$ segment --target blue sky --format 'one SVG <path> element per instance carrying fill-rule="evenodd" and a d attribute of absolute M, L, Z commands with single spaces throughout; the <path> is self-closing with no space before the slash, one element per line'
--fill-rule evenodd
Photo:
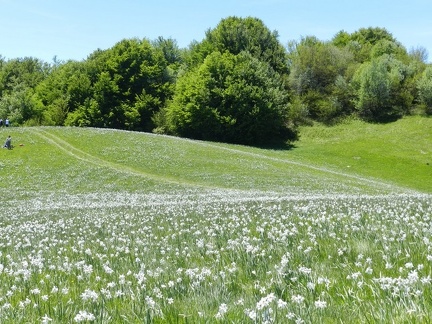
<path fill-rule="evenodd" d="M 153 40 L 159 36 L 175 39 L 180 47 L 186 47 L 194 40 L 201 41 L 204 37 L 207 29 L 216 27 L 220 20 L 229 16 L 245 17 L 250 16 L 261 19 L 268 28 L 279 33 L 279 41 L 284 45 L 293 40 L 298 40 L 303 36 L 313 35 L 323 41 L 331 39 L 338 31 L 343 30 L 351 33 L 363 27 L 380 27 L 385 28 L 408 49 L 419 46 L 426 48 L 432 62 L 432 25 L 431 21 L 432 1 L 424 0 L 401 1 L 395 0 L 367 0 L 359 1 L 337 0 L 219 0 L 215 1 L 197 0 L 159 0 L 155 1 L 135 0 L 0 0 L 0 55 L 7 59 L 30 56 L 51 62 L 55 54 L 59 60 L 82 60 L 97 49 L 106 49 L 125 38 L 145 38 Z"/>

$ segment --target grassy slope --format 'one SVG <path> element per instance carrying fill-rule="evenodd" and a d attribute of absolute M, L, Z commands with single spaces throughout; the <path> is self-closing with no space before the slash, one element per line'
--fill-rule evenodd
<path fill-rule="evenodd" d="M 412 117 L 388 125 L 372 125 L 355 121 L 334 127 L 317 126 L 302 129 L 302 136 L 295 149 L 287 151 L 266 150 L 241 146 L 200 142 L 148 134 L 106 130 L 67 128 L 16 128 L 0 130 L 0 138 L 5 138 L 11 132 L 15 149 L 11 151 L 0 150 L 0 170 L 3 180 L 0 185 L 4 195 L 23 196 L 52 192 L 79 193 L 102 191 L 165 191 L 187 187 L 211 189 L 229 189 L 286 192 L 345 192 L 349 187 L 351 192 L 376 192 L 377 187 L 354 177 L 364 177 L 426 192 L 432 192 L 432 134 L 432 119 Z"/>
<path fill-rule="evenodd" d="M 302 129 L 302 139 L 297 144 L 298 148 L 293 151 L 293 156 L 320 164 L 329 164 L 344 170 L 350 170 L 359 174 L 378 178 L 426 192 L 432 192 L 432 118 L 410 117 L 388 124 L 367 124 L 359 121 L 355 121 L 334 127 L 311 127 Z"/>
<path fill-rule="evenodd" d="M 432 118 L 414 116 L 405 118 L 393 123 L 385 124 L 370 124 L 357 120 L 351 120 L 336 126 L 315 125 L 311 127 L 303 127 L 300 132 L 300 140 L 296 142 L 294 148 L 288 151 L 257 150 L 263 154 L 278 158 L 288 158 L 292 161 L 313 165 L 330 170 L 372 179 L 378 179 L 387 183 L 428 193 L 432 193 Z M 244 149 L 250 151 L 250 148 Z"/>
<path fill-rule="evenodd" d="M 429 188 L 430 168 L 421 169 L 421 158 L 430 158 L 430 121 L 410 117 L 395 124 L 369 125 L 356 122 L 331 128 L 322 127 L 306 128 L 295 149 L 288 151 L 267 150 L 223 144 L 201 142 L 148 134 L 108 130 L 47 127 L 0 129 L 0 139 L 11 133 L 16 148 L 11 151 L 0 149 L 1 242 L 5 270 L 1 276 L 3 303 L 12 302 L 14 308 L 3 307 L 1 315 L 5 323 L 37 323 L 45 313 L 60 323 L 69 323 L 82 308 L 95 314 L 98 322 L 123 322 L 151 321 L 146 295 L 170 282 L 177 282 L 172 290 L 162 289 L 163 299 L 157 298 L 167 319 L 155 318 L 155 323 L 182 321 L 178 314 L 187 314 L 189 322 L 213 322 L 220 303 L 228 304 L 227 322 L 247 322 L 246 311 L 274 293 L 288 303 L 286 309 L 277 309 L 276 300 L 268 307 L 283 320 L 289 311 L 311 323 L 356 322 L 416 322 L 431 318 L 430 269 L 430 197 L 406 196 L 340 198 L 339 193 L 374 193 L 403 191 L 399 186 L 387 186 L 382 180 L 413 188 Z M 119 283 L 111 292 L 121 287 L 120 278 L 131 271 L 125 278 L 133 283 L 120 298 L 84 301 L 82 296 L 88 288 L 99 293 L 110 282 Z M 31 265 L 33 273 L 28 281 L 14 278 L 22 263 L 43 258 L 43 269 Z M 179 268 L 211 271 L 198 289 L 193 287 L 189 272 L 177 273 Z M 144 288 L 134 277 L 144 269 L 161 275 L 147 275 Z M 376 277 L 393 282 L 395 291 L 380 287 Z M 303 193 L 330 193 L 329 199 L 311 199 Z M 23 310 L 17 304 L 27 298 L 37 301 Z M 94 266 L 92 274 L 82 280 L 86 263 Z M 70 289 L 66 295 L 52 292 L 51 286 Z M 306 297 L 304 305 L 298 305 L 292 300 L 297 294 Z M 319 298 L 329 304 L 326 309 L 318 309 L 314 304 Z M 302 199 L 277 199 L 279 195 L 299 194 Z M 31 294 L 31 289 L 41 287 L 41 296 Z M 319 284 L 318 278 L 328 279 L 329 285 Z M 403 176 L 393 170 L 403 170 L 411 165 Z M 205 244 L 206 253 L 197 243 L 199 239 Z M 113 273 L 105 271 L 103 265 L 109 265 Z M 262 313 L 265 318 L 271 313 L 265 308 Z M 219 200 L 211 194 L 222 192 Z M 316 288 L 307 287 L 317 279 Z M 411 180 L 415 172 L 420 181 Z M 165 304 L 172 296 L 174 304 Z M 256 196 L 250 193 L 256 190 L 261 192 Z M 299 269 L 312 272 L 308 276 Z M 396 144 L 389 146 L 390 137 Z M 399 166 L 393 161 L 405 161 Z M 241 200 L 248 194 L 251 200 Z M 65 270 L 69 263 L 73 271 Z M 420 278 L 429 281 L 422 285 Z"/>

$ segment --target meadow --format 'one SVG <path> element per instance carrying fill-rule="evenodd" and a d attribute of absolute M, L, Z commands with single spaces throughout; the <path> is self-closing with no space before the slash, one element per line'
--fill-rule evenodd
<path fill-rule="evenodd" d="M 0 149 L 0 323 L 366 323 L 430 323 L 432 318 L 432 174 L 431 120 L 412 117 L 387 125 L 371 125 L 354 121 L 333 127 L 316 126 L 302 130 L 302 137 L 291 150 L 257 148 L 197 141 L 143 133 L 87 128 L 41 127 L 0 129 L 0 139 L 12 134 L 14 150 Z"/>

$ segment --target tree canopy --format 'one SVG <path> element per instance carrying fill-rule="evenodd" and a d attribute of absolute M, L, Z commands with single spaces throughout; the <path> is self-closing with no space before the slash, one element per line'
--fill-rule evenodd
<path fill-rule="evenodd" d="M 186 72 L 179 76 L 173 100 L 165 109 L 166 117 L 160 125 L 173 134 L 195 138 L 236 143 L 261 145 L 296 138 L 294 123 L 289 118 L 289 103 L 286 79 L 288 68 L 285 50 L 278 41 L 277 34 L 269 31 L 259 19 L 230 17 L 221 21 L 215 29 L 207 31 L 205 40 L 191 48 L 191 56 L 196 59 Z"/>
<path fill-rule="evenodd" d="M 214 52 L 205 59 L 203 64 L 179 79 L 173 101 L 167 110 L 167 117 L 169 129 L 173 134 L 200 139 L 235 143 L 259 145 L 292 139 L 295 135 L 288 123 L 288 96 L 282 78 L 265 62 L 261 61 L 254 57 L 248 52 L 242 52 L 238 54 Z"/>
<path fill-rule="evenodd" d="M 243 18 L 232 16 L 221 20 L 218 25 L 207 30 L 202 41 L 192 41 L 188 48 L 179 48 L 175 40 L 161 37 L 153 40 L 135 38 L 122 40 L 105 50 L 97 49 L 84 60 L 46 63 L 36 58 L 29 57 L 6 60 L 0 55 L 0 118 L 9 118 L 13 125 L 63 125 L 105 127 L 170 134 L 202 139 L 254 145 L 291 141 L 297 138 L 298 125 L 315 121 L 332 124 L 348 116 L 355 116 L 371 122 L 388 122 L 412 113 L 432 115 L 432 79 L 431 66 L 425 62 L 429 54 L 422 46 L 409 51 L 384 28 L 376 27 L 361 28 L 352 33 L 341 30 L 329 41 L 322 41 L 312 35 L 281 44 L 277 31 L 270 31 L 260 19 L 252 17 Z"/>

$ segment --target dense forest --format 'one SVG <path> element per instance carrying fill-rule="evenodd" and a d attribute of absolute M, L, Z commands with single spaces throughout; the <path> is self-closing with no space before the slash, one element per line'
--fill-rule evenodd
<path fill-rule="evenodd" d="M 308 36 L 284 45 L 279 41 L 277 32 L 269 30 L 259 18 L 227 17 L 214 28 L 207 30 L 202 42 L 193 41 L 188 48 L 179 48 L 174 39 L 123 39 L 107 50 L 96 50 L 83 61 L 54 61 L 48 63 L 32 57 L 19 58 L 6 60 L 0 56 L 0 118 L 8 118 L 12 125 L 63 125 L 113 128 L 160 133 L 206 140 L 255 145 L 263 145 L 291 141 L 297 138 L 299 125 L 315 122 L 333 124 L 351 116 L 370 122 L 390 122 L 409 114 L 432 115 L 432 66 L 427 63 L 427 51 L 421 47 L 408 50 L 385 29 L 376 27 L 362 28 L 352 33 L 340 31 L 329 41 L 322 41 L 313 36 Z"/>

